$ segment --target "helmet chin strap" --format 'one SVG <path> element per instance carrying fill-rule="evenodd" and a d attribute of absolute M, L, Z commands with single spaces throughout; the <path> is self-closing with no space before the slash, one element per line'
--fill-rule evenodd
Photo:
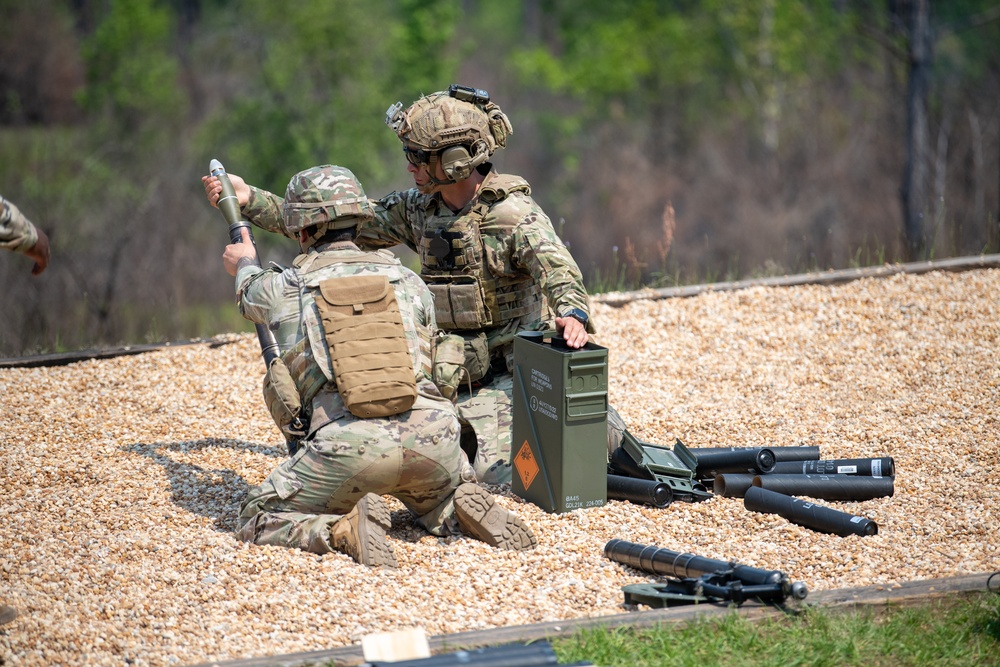
<path fill-rule="evenodd" d="M 425 170 L 428 177 L 431 183 L 423 186 L 418 187 L 419 191 L 424 194 L 432 194 L 440 190 L 441 186 L 454 184 L 458 182 L 456 179 L 448 179 L 444 180 L 438 179 L 433 175 L 433 167 L 438 161 L 438 155 L 431 155 L 430 160 Z"/>

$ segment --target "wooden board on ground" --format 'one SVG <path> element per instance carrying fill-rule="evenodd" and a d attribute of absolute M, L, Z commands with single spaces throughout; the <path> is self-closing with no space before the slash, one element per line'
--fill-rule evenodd
<path fill-rule="evenodd" d="M 761 619 L 785 613 L 784 609 L 755 603 L 747 603 L 737 608 L 720 604 L 691 605 L 661 609 L 648 609 L 609 616 L 542 623 L 436 636 L 427 640 L 433 655 L 510 643 L 524 643 L 570 636 L 584 629 L 632 627 L 639 628 L 681 623 L 700 618 L 710 618 L 729 613 L 738 613 L 749 619 Z M 956 600 L 971 593 L 992 590 L 999 593 L 1000 572 L 987 585 L 992 572 L 964 576 L 907 582 L 896 586 L 873 586 L 821 591 L 800 602 L 789 605 L 788 609 L 793 611 L 804 606 L 847 611 L 865 608 L 881 613 L 902 606 L 915 606 L 948 598 Z M 200 663 L 191 667 L 298 667 L 319 663 L 331 663 L 340 667 L 351 667 L 365 663 L 360 644 L 328 650 L 219 662 Z"/>

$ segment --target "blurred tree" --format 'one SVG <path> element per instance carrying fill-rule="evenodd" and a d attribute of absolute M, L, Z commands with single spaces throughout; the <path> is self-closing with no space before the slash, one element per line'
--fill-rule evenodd
<path fill-rule="evenodd" d="M 253 183 L 281 193 L 291 175 L 308 166 L 333 162 L 351 168 L 370 189 L 388 181 L 401 170 L 396 138 L 382 123 L 388 105 L 439 83 L 454 68 L 448 47 L 457 15 L 457 3 L 410 0 L 397 4 L 383 0 L 345 0 L 337 3 L 309 2 L 289 5 L 257 0 L 240 6 L 249 23 L 249 40 L 255 47 L 247 54 L 255 59 L 255 69 L 206 129 L 219 153 L 228 155 L 234 172 L 254 178 Z"/>
<path fill-rule="evenodd" d="M 553 30 L 540 29 L 541 38 L 516 50 L 512 59 L 524 83 L 572 99 L 550 104 L 552 139 L 545 144 L 565 155 L 563 166 L 568 172 L 588 163 L 588 170 L 575 173 L 563 197 L 587 202 L 567 214 L 581 220 L 589 215 L 620 220 L 616 226 L 591 222 L 591 235 L 604 248 L 625 243 L 620 235 L 633 236 L 640 251 L 660 250 L 659 226 L 681 179 L 718 178 L 719 188 L 705 200 L 715 199 L 713 212 L 703 208 L 698 219 L 686 215 L 695 191 L 680 192 L 677 203 L 680 241 L 698 244 L 705 265 L 734 256 L 731 240 L 717 234 L 726 219 L 739 229 L 750 211 L 734 192 L 721 197 L 728 174 L 694 173 L 698 154 L 710 150 L 709 158 L 720 172 L 739 171 L 738 163 L 753 163 L 753 172 L 742 171 L 741 178 L 756 181 L 746 192 L 763 209 L 785 197 L 793 202 L 801 191 L 797 161 L 802 141 L 812 141 L 809 114 L 815 113 L 817 87 L 834 80 L 855 55 L 843 45 L 851 33 L 850 13 L 834 4 L 787 0 L 759 0 L 755 2 L 636 0 L 591 1 L 571 4 L 541 2 L 542 22 L 556 26 Z M 723 159 L 710 141 L 727 141 L 730 154 Z M 783 136 L 795 139 L 781 154 Z"/>
<path fill-rule="evenodd" d="M 859 28 L 887 48 L 905 71 L 906 88 L 905 99 L 906 118 L 904 142 L 905 156 L 900 193 L 903 215 L 903 225 L 909 260 L 931 257 L 941 243 L 948 164 L 949 139 L 960 107 L 966 107 L 971 132 L 978 137 L 972 148 L 981 150 L 982 138 L 976 99 L 984 84 L 995 90 L 998 82 L 996 73 L 1000 63 L 996 47 L 1000 39 L 1000 6 L 993 0 L 956 0 L 940 3 L 929 0 L 888 0 L 884 15 L 864 2 L 857 3 L 864 18 Z M 974 217 L 984 217 L 983 175 L 977 172 L 972 178 L 978 193 L 973 197 L 981 203 L 973 206 Z M 980 245 L 996 246 L 995 221 L 985 233 L 978 235 Z M 982 171 L 983 156 L 978 152 L 974 156 L 977 170 Z M 932 141 L 936 126 L 937 142 Z M 960 233 L 952 229 L 955 238 Z"/>
<path fill-rule="evenodd" d="M 74 32 L 72 14 L 62 1 L 55 0 L 39 0 L 32 2 L 0 0 L 0 125 L 59 124 L 73 123 L 80 120 L 80 110 L 73 96 L 84 83 L 83 66 L 79 51 L 79 43 Z"/>
<path fill-rule="evenodd" d="M 754 118 L 760 142 L 772 152 L 778 145 L 781 116 L 803 99 L 797 94 L 812 77 L 822 76 L 841 65 L 841 37 L 851 28 L 846 16 L 830 3 L 814 3 L 801 0 L 761 0 L 750 3 L 734 3 L 721 0 L 690 2 L 655 0 L 595 0 L 570 4 L 542 3 L 558 26 L 557 34 L 544 42 L 517 51 L 514 61 L 526 82 L 540 82 L 551 90 L 576 96 L 583 111 L 602 116 L 610 109 L 616 118 L 628 118 L 628 125 L 658 128 L 671 116 L 694 132 L 711 122 L 740 117 Z M 649 147 L 657 160 L 676 147 L 661 143 L 669 133 L 653 131 L 661 139 Z"/>
<path fill-rule="evenodd" d="M 453 78 L 460 56 L 456 45 L 460 43 L 455 31 L 461 15 L 459 3 L 453 0 L 398 0 L 397 19 L 391 26 L 390 41 L 385 45 L 389 52 L 391 65 L 388 86 L 395 96 L 406 103 L 422 95 L 442 89 Z"/>
<path fill-rule="evenodd" d="M 87 84 L 80 96 L 80 101 L 92 118 L 103 117 L 114 136 L 128 135 L 130 144 L 145 134 L 152 141 L 170 141 L 169 123 L 176 124 L 186 103 L 178 85 L 178 60 L 171 52 L 171 42 L 174 26 L 172 14 L 154 0 L 110 0 L 105 14 L 101 16 L 95 30 L 83 42 L 83 55 L 87 71 Z"/>
<path fill-rule="evenodd" d="M 78 303 L 85 304 L 89 313 L 88 328 L 95 339 L 108 340 L 120 335 L 122 322 L 114 315 L 126 303 L 134 302 L 137 290 L 146 289 L 147 296 L 165 284 L 153 277 L 167 270 L 163 262 L 142 262 L 149 245 L 132 243 L 135 238 L 153 238 L 164 225 L 165 210 L 155 194 L 167 194 L 163 185 L 171 179 L 159 163 L 180 148 L 176 140 L 184 118 L 186 99 L 179 85 L 179 63 L 172 50 L 176 18 L 170 7 L 155 0 L 111 0 L 100 5 L 80 8 L 87 25 L 94 25 L 81 46 L 88 81 L 78 97 L 90 120 L 87 147 L 77 157 L 80 167 L 78 188 L 81 206 L 71 226 L 63 233 L 63 241 L 75 249 L 66 263 L 84 297 Z M 136 267 L 142 267 L 137 274 L 145 278 L 136 283 Z"/>

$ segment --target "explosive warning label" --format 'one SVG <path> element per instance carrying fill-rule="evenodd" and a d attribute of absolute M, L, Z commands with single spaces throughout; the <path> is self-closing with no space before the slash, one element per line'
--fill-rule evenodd
<path fill-rule="evenodd" d="M 514 459 L 514 466 L 525 490 L 527 490 L 539 472 L 539 465 L 526 439 Z"/>

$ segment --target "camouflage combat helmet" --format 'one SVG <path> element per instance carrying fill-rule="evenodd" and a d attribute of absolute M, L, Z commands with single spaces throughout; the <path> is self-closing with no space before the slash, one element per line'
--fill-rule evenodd
<path fill-rule="evenodd" d="M 349 169 L 334 165 L 324 165 L 311 168 L 298 173 L 291 179 L 286 190 L 282 211 L 286 229 L 293 234 L 310 227 L 317 227 L 312 237 L 317 238 L 330 229 L 342 229 L 354 226 L 373 219 L 374 213 L 359 181 Z"/>
<path fill-rule="evenodd" d="M 437 154 L 452 146 L 465 146 L 473 160 L 481 156 L 479 163 L 483 162 L 499 148 L 505 147 L 507 137 L 513 133 L 511 124 L 498 105 L 490 101 L 489 95 L 486 91 L 453 84 L 447 91 L 440 91 L 422 97 L 404 110 L 399 102 L 390 107 L 386 114 L 386 123 L 398 136 L 407 149 Z"/>

